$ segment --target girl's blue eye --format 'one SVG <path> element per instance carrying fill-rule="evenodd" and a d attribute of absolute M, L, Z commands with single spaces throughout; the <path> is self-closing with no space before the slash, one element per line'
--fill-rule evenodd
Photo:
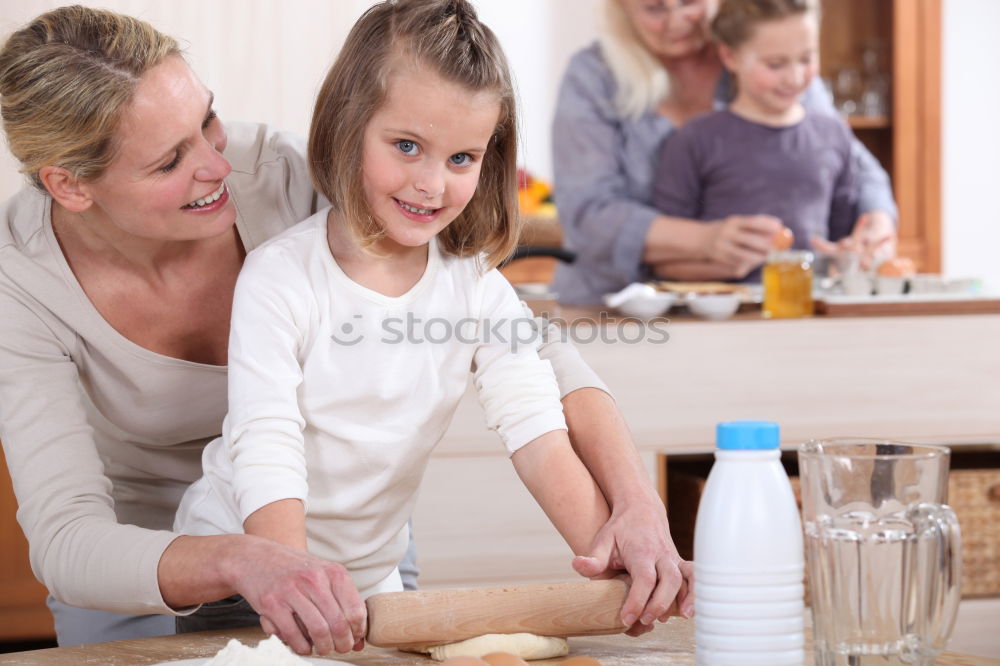
<path fill-rule="evenodd" d="M 402 152 L 407 155 L 416 155 L 418 152 L 418 148 L 416 143 L 412 141 L 408 140 L 401 140 L 396 142 L 397 148 Z"/>
<path fill-rule="evenodd" d="M 453 165 L 458 166 L 466 166 L 472 163 L 472 158 L 469 154 L 465 153 L 459 153 L 451 156 L 449 160 Z"/>

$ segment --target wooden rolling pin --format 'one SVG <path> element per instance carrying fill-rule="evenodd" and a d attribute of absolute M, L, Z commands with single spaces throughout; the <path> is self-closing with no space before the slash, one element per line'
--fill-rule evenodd
<path fill-rule="evenodd" d="M 375 594 L 368 598 L 368 643 L 383 647 L 434 645 L 459 641 L 485 634 L 526 632 L 547 636 L 583 636 L 621 633 L 627 628 L 619 618 L 629 588 L 621 579 L 565 583 L 449 589 Z"/>

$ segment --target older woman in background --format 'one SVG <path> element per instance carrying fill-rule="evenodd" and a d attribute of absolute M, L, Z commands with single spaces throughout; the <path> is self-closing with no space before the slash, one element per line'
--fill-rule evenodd
<path fill-rule="evenodd" d="M 696 116 L 722 106 L 733 93 L 713 43 L 709 40 L 707 26 L 716 4 L 713 0 L 605 0 L 605 24 L 599 41 L 574 55 L 561 85 L 553 127 L 555 196 L 567 248 L 577 253 L 576 263 L 558 267 L 554 287 L 565 304 L 598 304 L 603 294 L 620 289 L 631 282 L 650 278 L 739 280 L 763 263 L 782 222 L 773 217 L 749 214 L 709 222 L 666 216 L 652 206 L 652 184 L 660 146 L 673 130 Z M 886 171 L 856 138 L 851 146 L 860 177 L 859 217 L 849 243 L 864 252 L 894 253 L 896 209 Z M 814 111 L 837 113 L 818 79 L 803 96 L 803 106 Z"/>

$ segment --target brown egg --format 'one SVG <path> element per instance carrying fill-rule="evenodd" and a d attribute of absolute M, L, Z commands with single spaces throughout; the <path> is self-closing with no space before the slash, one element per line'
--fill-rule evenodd
<path fill-rule="evenodd" d="M 916 271 L 915 264 L 911 259 L 904 257 L 896 257 L 882 262 L 878 267 L 877 274 L 881 276 L 892 277 L 908 277 L 913 275 Z"/>
<path fill-rule="evenodd" d="M 773 246 L 778 250 L 785 250 L 790 249 L 794 241 L 794 235 L 791 229 L 787 227 L 782 227 L 782 229 L 776 233 L 773 239 Z"/>
<path fill-rule="evenodd" d="M 519 657 L 513 654 L 505 652 L 495 652 L 483 656 L 482 660 L 493 666 L 529 666 L 527 662 Z"/>
<path fill-rule="evenodd" d="M 561 662 L 559 666 L 602 666 L 600 662 L 594 658 L 583 656 L 576 656 Z"/>
<path fill-rule="evenodd" d="M 442 666 L 489 666 L 489 664 L 481 659 L 475 657 L 463 656 L 458 657 L 453 657 L 442 662 Z"/>

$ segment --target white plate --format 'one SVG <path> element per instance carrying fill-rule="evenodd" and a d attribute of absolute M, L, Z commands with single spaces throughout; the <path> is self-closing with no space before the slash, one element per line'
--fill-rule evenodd
<path fill-rule="evenodd" d="M 211 660 L 211 657 L 202 658 L 186 659 L 162 662 L 152 665 L 155 666 L 203 666 Z M 314 664 L 318 666 L 353 666 L 352 664 L 342 661 L 330 659 L 311 657 L 300 657 L 310 664 Z"/>

